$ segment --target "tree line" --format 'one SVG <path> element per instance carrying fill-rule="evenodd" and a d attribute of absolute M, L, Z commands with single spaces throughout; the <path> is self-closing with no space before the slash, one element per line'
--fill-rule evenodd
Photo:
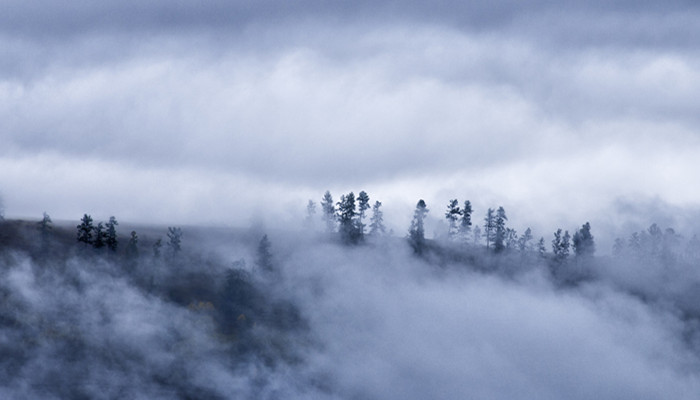
<path fill-rule="evenodd" d="M 450 199 L 447 205 L 444 217 L 447 223 L 447 241 L 461 243 L 470 248 L 474 248 L 483 243 L 486 249 L 494 254 L 510 252 L 532 253 L 536 252 L 543 258 L 550 257 L 559 262 L 565 262 L 572 250 L 577 258 L 589 258 L 594 256 L 596 247 L 589 222 L 584 223 L 572 236 L 568 230 L 559 229 L 554 232 L 549 257 L 544 237 L 535 242 L 532 230 L 528 227 L 520 236 L 515 229 L 507 226 L 508 219 L 504 207 L 489 208 L 483 220 L 483 225 L 474 225 L 473 220 L 473 208 L 469 199 L 460 204 L 459 199 Z M 387 230 L 383 218 L 382 203 L 377 200 L 371 208 L 371 215 L 369 219 L 369 231 L 365 222 L 370 202 L 369 194 L 362 190 L 356 198 L 353 191 L 342 195 L 336 203 L 330 191 L 326 191 L 321 200 L 321 216 L 326 232 L 339 235 L 341 241 L 347 244 L 359 244 L 368 236 L 373 237 L 387 235 Z M 425 220 L 430 210 L 424 200 L 420 199 L 416 205 L 406 237 L 416 253 L 421 254 L 425 249 L 427 241 L 425 235 Z M 316 212 L 316 203 L 310 199 L 307 204 L 307 224 L 311 226 Z"/>

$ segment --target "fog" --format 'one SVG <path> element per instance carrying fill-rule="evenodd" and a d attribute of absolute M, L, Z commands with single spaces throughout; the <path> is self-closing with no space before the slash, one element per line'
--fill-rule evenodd
<path fill-rule="evenodd" d="M 348 245 L 338 235 L 309 230 L 269 230 L 269 245 L 263 251 L 260 228 L 234 231 L 218 228 L 185 228 L 180 252 L 151 255 L 159 227 L 142 227 L 137 257 L 127 256 L 125 232 L 120 231 L 122 248 L 114 253 L 74 242 L 73 229 L 56 226 L 50 246 L 39 245 L 35 225 L 8 220 L 2 223 L 0 341 L 3 368 L 0 395 L 9 398 L 122 398 L 275 399 L 279 398 L 362 399 L 562 399 L 692 399 L 700 392 L 700 309 L 696 304 L 700 273 L 683 257 L 664 264 L 626 251 L 617 256 L 575 257 L 560 265 L 552 257 L 506 250 L 502 253 L 445 239 L 427 241 L 419 254 L 409 240 L 397 236 L 368 237 L 358 245 Z"/>

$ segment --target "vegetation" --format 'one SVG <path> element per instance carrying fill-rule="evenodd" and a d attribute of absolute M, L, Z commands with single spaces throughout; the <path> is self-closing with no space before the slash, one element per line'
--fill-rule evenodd
<path fill-rule="evenodd" d="M 370 206 L 370 196 L 362 190 L 356 198 L 352 192 L 342 195 L 335 204 L 329 191 L 322 196 L 320 216 L 315 214 L 316 204 L 310 200 L 303 215 L 305 234 L 276 246 L 275 235 L 243 232 L 230 241 L 235 254 L 228 258 L 206 250 L 202 238 L 173 226 L 159 233 L 149 227 L 143 235 L 132 229 L 125 244 L 119 245 L 119 224 L 113 215 L 106 224 L 84 214 L 76 228 L 54 223 L 46 212 L 38 222 L 3 221 L 0 226 L 0 292 L 5 300 L 0 307 L 0 331 L 20 343 L 21 350 L 0 342 L 6 371 L 19 371 L 43 348 L 53 348 L 58 357 L 73 357 L 75 365 L 98 358 L 105 368 L 127 368 L 139 358 L 110 342 L 96 344 L 94 328 L 82 321 L 80 315 L 93 307 L 108 307 L 109 300 L 100 306 L 100 295 L 90 294 L 92 289 L 109 294 L 114 286 L 120 291 L 119 299 L 140 298 L 146 303 L 124 307 L 157 307 L 169 310 L 166 314 L 179 316 L 179 325 L 169 325 L 167 343 L 175 361 L 194 356 L 185 344 L 192 328 L 206 332 L 206 341 L 226 354 L 225 362 L 235 368 L 260 362 L 266 368 L 303 363 L 305 348 L 315 344 L 304 310 L 298 305 L 287 278 L 289 248 L 304 238 L 303 249 L 327 246 L 351 253 L 375 253 L 408 246 L 412 251 L 411 260 L 430 269 L 460 269 L 473 273 L 512 278 L 536 271 L 543 274 L 560 290 L 605 280 L 644 302 L 680 304 L 683 317 L 700 324 L 700 310 L 681 301 L 671 301 L 648 283 L 615 277 L 614 268 L 633 265 L 643 271 L 658 271 L 658 280 L 693 269 L 700 260 L 700 240 L 695 236 L 687 240 L 673 230 L 653 224 L 647 229 L 616 240 L 611 256 L 596 256 L 596 243 L 590 222 L 584 223 L 570 235 L 568 230 L 559 229 L 537 240 L 529 227 L 519 236 L 502 206 L 486 210 L 483 227 L 472 224 L 473 209 L 470 201 L 449 200 L 444 215 L 447 226 L 443 235 L 427 238 L 425 228 L 430 209 L 424 200 L 418 200 L 405 238 L 387 234 L 380 200 Z M 177 361 L 154 373 L 162 387 L 177 388 L 175 397 L 188 399 L 214 396 L 190 381 L 186 386 L 177 382 L 190 379 L 167 373 L 181 361 Z M 42 296 L 59 306 L 42 309 L 22 297 L 8 277 L 23 273 L 33 277 Z M 78 385 L 63 385 L 47 375 L 40 378 L 54 383 L 57 397 L 72 398 L 91 397 Z M 112 316 L 115 310 L 100 310 L 97 315 Z M 318 218 L 324 232 L 313 231 Z M 104 317 L 106 326 L 113 327 L 112 317 Z M 10 381 L 16 376 L 6 372 L 3 379 Z M 23 265 L 32 265 L 24 272 Z"/>

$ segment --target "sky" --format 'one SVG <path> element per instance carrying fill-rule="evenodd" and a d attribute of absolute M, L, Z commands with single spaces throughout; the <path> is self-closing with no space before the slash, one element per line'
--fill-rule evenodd
<path fill-rule="evenodd" d="M 505 207 L 511 226 L 521 232 L 531 225 L 536 236 L 548 236 L 558 227 L 573 230 L 588 220 L 606 247 L 614 237 L 657 223 L 691 236 L 700 216 L 700 115 L 700 43 L 700 5 L 691 1 L 511 1 L 437 2 L 393 1 L 167 1 L 35 2 L 4 0 L 0 20 L 0 187 L 6 217 L 39 219 L 45 210 L 55 219 L 78 220 L 84 212 L 105 220 L 113 214 L 123 221 L 164 224 L 207 224 L 245 226 L 256 220 L 293 224 L 302 219 L 308 199 L 319 201 L 327 189 L 338 199 L 343 192 L 367 190 L 372 200 L 382 200 L 389 225 L 400 235 L 406 230 L 417 199 L 426 199 L 436 232 L 449 199 L 471 200 L 478 221 L 489 207 Z"/>

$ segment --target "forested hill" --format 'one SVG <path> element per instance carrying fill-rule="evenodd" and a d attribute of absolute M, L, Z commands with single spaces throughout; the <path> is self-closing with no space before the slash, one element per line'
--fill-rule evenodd
<path fill-rule="evenodd" d="M 379 200 L 371 206 L 366 192 L 343 194 L 336 203 L 328 191 L 322 198 L 318 214 L 315 201 L 309 201 L 303 226 L 296 230 L 189 227 L 130 226 L 114 217 L 99 222 L 86 214 L 72 222 L 53 223 L 48 213 L 34 221 L 0 220 L 0 396 L 8 398 L 149 398 L 216 399 L 241 398 L 425 398 L 451 392 L 446 398 L 462 398 L 465 379 L 493 398 L 507 398 L 511 391 L 527 390 L 533 399 L 555 392 L 555 397 L 589 398 L 590 392 L 580 388 L 597 383 L 587 367 L 567 364 L 572 356 L 586 358 L 590 351 L 620 356 L 598 360 L 604 368 L 620 368 L 612 361 L 631 357 L 630 366 L 643 369 L 638 376 L 621 383 L 609 377 L 604 383 L 615 390 L 601 392 L 599 398 L 615 398 L 616 393 L 634 394 L 648 382 L 656 382 L 680 399 L 700 385 L 696 366 L 700 365 L 700 262 L 697 239 L 685 239 L 671 229 L 662 230 L 655 224 L 616 242 L 612 256 L 596 256 L 595 230 L 587 221 L 570 233 L 562 228 L 538 239 L 529 228 L 520 234 L 510 227 L 504 207 L 489 209 L 477 224 L 469 201 L 450 200 L 442 211 L 433 211 L 420 199 L 405 232 L 387 232 Z M 497 376 L 503 368 L 479 351 L 485 344 L 539 387 L 522 387 L 522 381 L 504 382 L 475 379 L 480 375 Z M 556 337 L 576 325 L 587 338 L 583 347 L 567 347 Z M 430 212 L 445 219 L 446 232 L 431 239 L 425 236 L 425 221 Z M 555 382 L 548 371 L 552 362 L 566 364 L 567 379 Z M 391 388 L 410 388 L 414 380 L 402 374 L 409 370 L 427 379 L 425 385 L 395 392 Z M 557 345 L 543 353 L 532 348 L 546 348 L 549 340 Z M 442 362 L 463 366 L 444 370 Z M 365 384 L 380 375 L 387 381 Z M 512 336 L 499 339 L 504 330 Z"/>

